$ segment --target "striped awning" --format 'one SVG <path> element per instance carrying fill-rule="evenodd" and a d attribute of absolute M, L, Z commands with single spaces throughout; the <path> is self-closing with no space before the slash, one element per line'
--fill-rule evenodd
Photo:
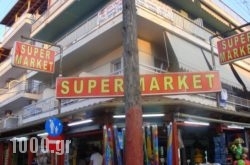
<path fill-rule="evenodd" d="M 210 71 L 209 64 L 212 65 L 212 62 L 211 53 L 205 49 L 178 36 L 174 34 L 167 32 L 166 31 L 168 39 L 168 43 L 167 44 L 171 47 L 173 51 L 173 55 L 176 57 L 178 62 L 179 68 L 189 71 Z M 215 56 L 216 68 L 219 71 L 221 79 L 222 82 L 229 85 L 237 88 L 242 89 L 242 87 L 238 81 L 235 77 L 229 65 L 221 65 L 219 64 L 219 60 L 217 56 Z"/>

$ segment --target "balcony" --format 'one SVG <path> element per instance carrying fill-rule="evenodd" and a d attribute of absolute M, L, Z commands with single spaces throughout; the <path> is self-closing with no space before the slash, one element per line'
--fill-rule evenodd
<path fill-rule="evenodd" d="M 18 120 L 19 120 L 17 116 L 11 116 L 9 117 L 8 117 L 3 120 L 3 126 L 2 124 L 3 128 L 4 129 L 10 129 L 17 128 L 18 124 Z"/>
<path fill-rule="evenodd" d="M 22 124 L 27 124 L 32 123 L 35 121 L 37 122 L 42 121 L 46 118 L 50 116 L 57 115 L 58 113 L 58 101 L 54 96 L 49 98 L 45 99 L 33 104 L 27 106 L 23 108 L 22 114 L 21 118 Z M 89 99 L 63 99 L 61 103 L 61 113 L 63 116 L 67 114 L 73 114 L 80 111 L 83 112 L 83 109 L 93 106 L 97 106 L 103 104 L 107 105 L 110 104 L 106 102 L 115 103 L 114 105 L 120 105 L 124 103 L 121 101 L 115 101 L 114 98 L 93 98 Z M 166 100 L 162 103 L 167 105 L 172 102 L 167 100 L 178 100 L 184 103 L 190 103 L 202 106 L 217 108 L 216 93 L 211 93 L 209 94 L 199 94 L 177 95 L 165 95 L 161 97 L 157 96 L 157 101 L 162 100 Z M 222 111 L 227 112 L 243 112 L 242 109 L 244 109 L 248 112 L 250 109 L 250 100 L 245 99 L 228 93 L 228 99 L 226 102 L 226 106 L 220 107 Z M 146 64 L 140 63 L 140 68 L 139 66 L 140 73 L 149 74 L 162 73 L 166 73 L 166 70 L 158 67 L 151 66 Z M 114 72 L 110 73 L 110 75 L 117 75 L 117 71 L 121 75 L 123 72 L 123 68 Z M 152 104 L 153 104 L 154 100 L 150 100 Z M 146 103 L 147 105 L 151 103 Z"/>
<path fill-rule="evenodd" d="M 198 94 L 180 95 L 164 96 L 164 97 L 173 99 L 177 99 L 186 101 L 200 104 L 209 106 L 216 107 L 217 105 L 216 97 L 215 93 L 212 93 L 208 94 Z M 250 112 L 250 100 L 245 99 L 231 94 L 228 94 L 228 98 L 225 105 L 222 109 L 230 111 L 241 111 L 243 110 L 249 112 Z M 142 72 L 146 74 L 159 73 L 167 73 L 165 72 L 167 71 L 160 68 L 140 63 L 140 72 Z M 237 106 L 239 110 L 236 109 Z"/>
<path fill-rule="evenodd" d="M 1 95 L 0 100 L 0 111 L 3 111 L 7 109 L 14 111 L 15 109 L 16 111 L 25 106 L 30 104 L 30 101 L 39 99 L 39 93 L 41 89 L 39 89 L 39 84 L 34 84 L 34 82 L 22 81 L 13 80 L 7 85 L 9 85 L 8 88 L 1 88 L 0 95 Z"/>
<path fill-rule="evenodd" d="M 32 32 L 31 37 L 51 42 L 56 40 L 61 34 L 65 34 L 68 30 L 68 29 L 73 27 L 78 24 L 78 22 L 91 13 L 96 10 L 96 7 L 100 7 L 102 4 L 108 2 L 105 0 L 85 1 L 65 0 L 62 0 L 58 1 L 53 1 L 56 3 L 53 3 L 47 11 L 35 22 L 32 27 Z"/>
<path fill-rule="evenodd" d="M 82 65 L 82 61 L 87 61 L 90 57 L 95 58 L 100 57 L 105 52 L 107 52 L 122 45 L 122 15 L 121 8 L 113 9 L 111 14 L 108 16 L 100 14 L 102 13 L 112 6 L 111 2 L 100 10 L 89 17 L 73 29 L 69 31 L 56 42 L 58 45 L 62 45 L 63 49 L 63 71 L 65 75 L 76 66 Z M 157 1 L 157 3 L 153 4 L 157 10 L 154 10 L 147 4 L 137 3 L 138 19 L 139 37 L 160 45 L 164 48 L 163 36 L 163 32 L 167 30 L 173 31 L 173 32 L 178 34 L 182 33 L 184 37 L 190 37 L 199 44 L 203 44 L 208 49 L 210 49 L 209 44 L 209 37 L 213 35 L 213 33 L 196 23 L 196 20 L 190 20 L 180 15 L 164 4 Z M 40 80 L 45 81 L 49 78 L 46 74 L 38 72 L 31 72 L 28 76 Z M 166 8 L 169 10 L 165 13 L 161 14 L 157 14 L 158 11 Z M 59 55 L 56 59 L 57 66 L 58 66 L 59 60 Z M 58 67 L 57 67 L 55 73 L 58 73 Z M 116 3 L 115 7 L 115 8 L 120 5 Z M 212 41 L 216 42 L 216 39 Z"/>
<path fill-rule="evenodd" d="M 54 98 L 56 97 L 52 97 L 36 102 L 38 103 L 31 104 L 23 108 L 22 113 L 22 117 L 21 115 L 22 120 L 22 124 L 24 124 L 35 121 L 39 121 L 39 120 L 55 115 L 59 114 L 58 113 L 58 100 Z"/>
<path fill-rule="evenodd" d="M 32 15 L 33 14 L 25 13 L 20 17 L 19 17 L 17 21 L 4 33 L 2 45 L 4 48 L 11 49 L 13 46 L 15 41 L 19 41 L 23 40 L 21 38 L 22 34 L 24 36 L 30 36 L 31 27 L 33 22 L 34 22 L 34 19 Z"/>
<path fill-rule="evenodd" d="M 11 79 L 15 79 L 15 78 L 19 77 L 25 73 L 26 73 L 26 69 L 19 68 L 17 67 L 13 67 L 11 64 L 11 57 L 8 57 L 8 58 L 4 60 L 4 61 L 0 63 L 0 78 L 1 76 L 0 83 L 0 88 L 3 88 L 7 81 Z"/>

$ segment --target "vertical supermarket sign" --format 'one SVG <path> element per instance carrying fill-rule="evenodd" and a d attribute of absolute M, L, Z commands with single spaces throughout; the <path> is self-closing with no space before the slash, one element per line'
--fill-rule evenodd
<path fill-rule="evenodd" d="M 220 62 L 220 64 L 225 64 L 242 59 L 244 59 L 250 57 L 250 31 L 248 31 L 240 34 L 234 35 L 224 39 L 217 42 L 218 53 Z"/>
<path fill-rule="evenodd" d="M 12 65 L 18 67 L 33 70 L 50 73 L 54 73 L 55 62 L 55 58 L 56 52 L 52 50 L 42 48 L 22 42 L 16 41 L 14 46 L 14 50 L 12 56 Z"/>

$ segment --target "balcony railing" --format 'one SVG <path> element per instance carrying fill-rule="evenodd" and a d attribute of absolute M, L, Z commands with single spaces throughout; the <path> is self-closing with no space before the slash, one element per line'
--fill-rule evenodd
<path fill-rule="evenodd" d="M 14 96 L 20 93 L 30 93 L 37 94 L 41 93 L 41 92 L 43 88 L 40 83 L 35 82 L 31 81 L 25 81 L 11 80 L 13 81 L 9 82 L 6 88 L 1 88 L 0 93 L 1 97 L 0 98 L 0 103 L 5 101 Z"/>
<path fill-rule="evenodd" d="M 66 1 L 69 1 L 67 0 L 56 0 L 58 1 L 54 1 L 56 2 L 52 4 L 48 10 L 35 21 L 32 27 L 32 31 L 31 29 L 32 32 L 36 30 L 40 25 L 47 21 L 48 18 L 55 13 L 58 9 L 64 5 Z M 73 0 L 69 0 L 71 1 Z"/>
<path fill-rule="evenodd" d="M 72 30 L 63 36 L 56 42 L 61 45 L 66 49 L 78 41 L 84 38 L 88 34 L 97 29 L 102 25 L 110 21 L 105 20 L 107 21 L 98 21 L 101 20 L 99 19 L 105 17 L 100 15 L 100 11 L 104 11 L 110 4 L 108 4 L 105 6 L 99 11 L 95 13 L 82 23 Z M 204 40 L 208 43 L 209 43 L 209 37 L 213 35 L 213 33 L 207 29 L 198 24 L 196 20 L 192 20 L 184 17 L 180 15 L 177 11 L 171 10 L 173 11 L 172 15 L 173 17 L 172 24 L 191 34 L 196 36 Z M 54 12 L 62 6 L 65 1 L 66 0 L 61 0 L 63 1 L 57 1 L 34 23 L 32 27 L 32 31 L 33 31 L 39 26 L 45 22 Z M 110 20 L 114 19 L 116 17 L 121 14 L 120 6 L 117 6 L 115 10 L 111 12 L 115 11 L 117 13 L 113 13 L 106 19 Z M 146 9 L 145 11 L 152 13 L 152 7 L 146 4 L 142 4 L 137 2 L 137 7 L 141 8 L 142 9 Z M 158 2 L 154 5 L 157 6 L 158 4 L 158 8 L 164 8 L 168 6 L 163 3 Z M 160 15 L 154 14 L 157 16 L 169 22 L 169 18 L 163 17 Z M 112 2 L 116 5 L 121 5 L 115 1 Z M 217 39 L 215 38 L 213 41 L 215 44 L 219 38 Z"/>
<path fill-rule="evenodd" d="M 6 117 L 3 122 L 3 129 L 7 129 L 16 128 L 18 126 L 18 122 L 19 118 L 16 116 L 9 116 L 11 117 Z"/>
<path fill-rule="evenodd" d="M 23 111 L 21 115 L 21 123 L 30 122 L 48 117 L 49 116 L 58 114 L 57 113 L 58 105 L 58 101 L 55 97 L 52 97 L 45 99 L 38 102 L 30 105 L 23 108 Z M 238 106 L 243 107 L 249 109 L 250 107 L 250 100 L 244 99 L 234 95 L 229 94 L 228 99 L 226 103 L 228 104 L 227 109 L 235 111 L 235 107 Z M 204 104 L 199 100 L 203 100 L 203 102 L 207 102 L 207 104 L 211 105 L 216 106 L 216 97 L 215 93 L 210 93 L 212 94 L 195 94 L 189 95 L 187 96 L 191 99 L 186 99 L 187 101 L 191 101 L 192 103 L 192 100 L 197 101 L 198 99 L 198 103 Z M 83 105 L 81 104 L 91 105 L 98 102 L 99 101 L 93 101 L 93 104 L 91 100 L 92 99 L 63 99 L 61 103 L 61 107 L 66 109 L 68 110 L 64 112 L 68 112 L 72 110 L 71 109 L 67 109 L 70 105 L 79 104 Z M 144 73 L 150 73 L 148 74 L 157 73 L 166 73 L 167 71 L 163 69 L 156 67 L 140 63 L 139 66 L 141 72 L 142 69 Z M 177 95 L 173 98 L 177 98 L 182 99 L 181 95 Z M 118 71 L 122 74 L 123 73 L 123 69 L 122 69 Z M 109 75 L 113 75 L 117 73 L 112 73 Z M 184 99 L 187 98 L 186 96 Z"/>
<path fill-rule="evenodd" d="M 31 14 L 27 13 L 24 13 L 11 27 L 6 30 L 3 37 L 3 41 L 5 41 L 9 36 L 13 35 L 13 31 L 14 31 L 18 28 L 22 26 L 23 26 L 24 23 L 28 22 L 30 23 L 30 27 L 31 25 L 35 19 L 34 18 Z"/>
<path fill-rule="evenodd" d="M 222 9 L 228 14 L 236 20 L 240 22 L 241 24 L 245 24 L 246 22 L 247 21 L 243 19 L 240 15 L 233 11 L 224 3 L 222 2 L 224 1 L 218 0 L 210 0 L 211 2 L 215 4 L 220 8 Z"/>
<path fill-rule="evenodd" d="M 228 94 L 228 100 L 226 101 L 228 105 L 229 104 L 235 106 L 243 107 L 244 108 L 248 108 L 250 111 L 250 100 L 245 99 L 231 94 Z M 155 67 L 144 64 L 140 64 L 140 70 L 145 70 L 149 72 L 150 73 L 166 73 L 166 70 L 165 70 Z M 216 101 L 216 95 L 210 94 L 199 94 L 196 96 L 207 98 L 205 99 L 210 99 Z"/>
<path fill-rule="evenodd" d="M 85 37 L 90 33 L 98 28 L 98 16 L 96 12 L 95 14 L 90 17 L 75 28 L 71 31 L 59 39 L 58 43 L 61 45 L 63 45 L 64 49 L 66 49 L 71 46 L 78 41 Z"/>
<path fill-rule="evenodd" d="M 6 72 L 8 70 L 6 70 L 11 64 L 11 58 L 9 57 L 7 58 L 2 62 L 0 64 L 0 76 Z"/>
<path fill-rule="evenodd" d="M 50 97 L 52 98 L 48 98 L 44 100 L 42 100 L 38 102 L 27 106 L 23 108 L 22 119 L 22 120 L 30 118 L 38 115 L 52 111 L 56 109 L 57 109 L 58 105 L 58 100 L 54 98 L 56 97 Z"/>

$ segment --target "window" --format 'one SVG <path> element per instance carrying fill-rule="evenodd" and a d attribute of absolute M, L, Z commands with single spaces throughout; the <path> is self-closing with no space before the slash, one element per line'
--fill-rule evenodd
<path fill-rule="evenodd" d="M 111 74 L 116 75 L 121 75 L 123 71 L 123 62 L 122 58 L 120 58 L 111 62 Z"/>

